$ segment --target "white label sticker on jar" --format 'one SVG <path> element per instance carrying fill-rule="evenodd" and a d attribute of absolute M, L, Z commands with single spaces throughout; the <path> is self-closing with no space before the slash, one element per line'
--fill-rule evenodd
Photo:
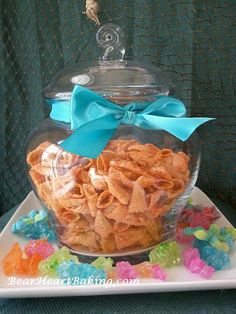
<path fill-rule="evenodd" d="M 80 75 L 78 75 L 71 78 L 71 82 L 74 84 L 85 85 L 89 83 L 90 81 L 90 77 L 88 75 L 84 74 Z"/>

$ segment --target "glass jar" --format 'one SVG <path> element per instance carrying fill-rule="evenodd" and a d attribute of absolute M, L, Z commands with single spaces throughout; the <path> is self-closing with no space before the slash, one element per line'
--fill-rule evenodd
<path fill-rule="evenodd" d="M 34 190 L 45 209 L 47 209 L 58 239 L 58 244 L 67 246 L 71 251 L 83 257 L 109 256 L 123 259 L 142 258 L 158 243 L 174 238 L 179 214 L 185 205 L 197 179 L 200 159 L 199 147 L 196 135 L 192 135 L 188 140 L 183 141 L 163 130 L 149 130 L 130 124 L 123 124 L 118 127 L 112 138 L 98 157 L 92 158 L 72 153 L 62 148 L 61 143 L 76 131 L 63 117 L 69 114 L 73 85 L 81 85 L 110 101 L 122 107 L 129 103 L 142 103 L 147 106 L 161 95 L 169 95 L 171 83 L 159 69 L 152 65 L 124 59 L 123 31 L 117 26 L 112 24 L 106 24 L 97 31 L 97 42 L 104 50 L 103 57 L 98 61 L 82 68 L 75 66 L 67 68 L 59 73 L 45 91 L 46 100 L 53 105 L 50 119 L 45 119 L 31 136 L 28 142 L 27 153 L 28 174 Z"/>

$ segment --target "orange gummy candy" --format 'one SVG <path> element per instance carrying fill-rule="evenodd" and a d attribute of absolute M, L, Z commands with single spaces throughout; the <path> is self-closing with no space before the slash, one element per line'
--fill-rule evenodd
<path fill-rule="evenodd" d="M 37 254 L 33 254 L 30 258 L 23 258 L 23 252 L 20 247 L 19 243 L 14 243 L 7 255 L 4 258 L 2 262 L 2 268 L 5 275 L 10 276 L 16 275 L 29 276 L 37 276 L 38 272 L 38 265 L 39 263 L 42 259 L 40 255 L 36 253 Z"/>

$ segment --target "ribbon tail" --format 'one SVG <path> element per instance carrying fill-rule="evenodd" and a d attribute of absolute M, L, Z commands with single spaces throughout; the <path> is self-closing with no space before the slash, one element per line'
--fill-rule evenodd
<path fill-rule="evenodd" d="M 109 142 L 120 123 L 120 121 L 115 119 L 111 116 L 105 116 L 107 117 L 100 118 L 87 123 L 80 127 L 71 135 L 63 141 L 60 145 L 65 150 L 78 155 L 83 156 L 90 158 L 97 158 L 101 153 Z"/>
<path fill-rule="evenodd" d="M 183 141 L 186 141 L 197 128 L 203 124 L 211 120 L 214 120 L 214 118 L 180 118 L 164 117 L 142 114 L 144 115 L 138 115 L 140 121 L 137 125 L 146 129 L 150 129 L 154 130 L 161 129 L 166 131 Z"/>

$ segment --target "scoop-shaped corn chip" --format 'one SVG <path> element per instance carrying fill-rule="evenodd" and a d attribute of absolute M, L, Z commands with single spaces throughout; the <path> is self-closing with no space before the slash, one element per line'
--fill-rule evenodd
<path fill-rule="evenodd" d="M 140 176 L 137 180 L 138 183 L 144 188 L 146 188 L 154 185 L 155 183 L 155 178 L 154 178 L 150 176 Z"/>
<path fill-rule="evenodd" d="M 118 250 L 130 247 L 134 247 L 140 244 L 143 246 L 148 246 L 150 245 L 155 241 L 147 231 L 145 227 L 130 227 L 130 228 L 121 232 L 118 232 L 114 233 L 115 240 L 117 245 Z"/>
<path fill-rule="evenodd" d="M 160 225 L 159 227 L 158 222 L 152 219 L 148 219 L 147 221 L 146 228 L 147 231 L 151 236 L 154 240 L 158 241 L 160 238 L 161 231 L 160 229 Z"/>
<path fill-rule="evenodd" d="M 111 162 L 111 166 L 112 166 L 119 169 L 123 170 L 124 169 L 132 172 L 139 175 L 144 175 L 146 174 L 146 170 L 135 163 L 131 161 L 123 160 L 114 160 Z"/>
<path fill-rule="evenodd" d="M 113 228 L 111 224 L 108 220 L 103 214 L 100 210 L 96 212 L 98 213 L 97 214 L 95 220 L 95 232 L 101 236 L 102 238 L 106 238 L 113 232 Z"/>
<path fill-rule="evenodd" d="M 173 154 L 173 166 L 172 173 L 186 173 L 184 172 L 188 171 L 188 162 L 187 158 L 182 154 L 184 153 Z"/>
<path fill-rule="evenodd" d="M 117 250 L 115 239 L 113 234 L 109 234 L 111 235 L 107 238 L 101 238 L 100 241 L 102 249 L 105 253 L 109 253 L 114 252 Z"/>
<path fill-rule="evenodd" d="M 161 149 L 161 150 L 162 157 L 166 158 L 164 157 L 168 157 L 172 155 L 173 155 L 173 151 L 170 149 Z"/>
<path fill-rule="evenodd" d="M 90 179 L 88 171 L 84 170 L 83 168 L 77 167 L 76 168 L 76 169 L 73 174 L 74 176 L 74 180 L 79 183 L 90 183 Z"/>
<path fill-rule="evenodd" d="M 147 220 L 144 216 L 138 213 L 129 213 L 128 210 L 127 206 L 120 204 L 115 205 L 111 204 L 114 205 L 109 207 L 111 208 L 107 208 L 104 210 L 104 214 L 107 218 L 117 221 L 115 222 L 120 222 L 126 224 L 136 226 L 145 225 Z"/>
<path fill-rule="evenodd" d="M 60 215 L 60 218 L 66 222 L 67 223 L 73 222 L 78 220 L 80 219 L 80 215 L 75 213 L 71 211 L 65 211 L 64 213 Z"/>
<path fill-rule="evenodd" d="M 173 180 L 158 179 L 158 181 L 157 179 L 154 185 L 157 189 L 167 190 L 172 189 L 174 185 Z"/>
<path fill-rule="evenodd" d="M 151 170 L 149 170 L 153 177 L 154 177 L 158 179 L 162 179 L 171 180 L 172 178 L 171 174 L 163 167 L 158 166 L 154 166 L 149 169 Z"/>
<path fill-rule="evenodd" d="M 148 206 L 147 207 L 147 202 L 145 194 L 145 191 L 141 185 L 136 181 L 134 185 L 129 206 L 129 212 L 142 212 L 146 210 L 147 210 Z"/>
<path fill-rule="evenodd" d="M 67 225 L 64 231 L 63 235 L 64 239 L 66 239 L 72 235 L 72 234 L 75 235 L 80 233 L 83 232 L 91 231 L 91 229 L 90 225 L 86 219 L 81 216 L 80 215 L 80 219 L 76 220 L 76 222 L 72 222 L 68 224 Z"/>
<path fill-rule="evenodd" d="M 114 232 L 121 232 L 128 229 L 129 227 L 129 225 L 125 223 L 121 222 L 115 222 L 114 225 Z"/>
<path fill-rule="evenodd" d="M 163 198 L 164 195 L 166 195 L 166 192 L 162 190 L 156 190 L 155 192 L 151 193 L 147 196 L 147 199 L 149 199 L 148 208 L 150 209 L 157 206 L 157 205 L 161 203 L 159 202 L 161 198 Z"/>
<path fill-rule="evenodd" d="M 27 163 L 31 166 L 33 166 L 41 162 L 41 158 L 43 153 L 43 150 L 39 148 L 36 149 L 28 153 L 27 158 Z"/>
<path fill-rule="evenodd" d="M 95 168 L 90 168 L 89 173 L 90 179 L 93 186 L 95 190 L 99 191 L 104 190 L 108 189 L 107 188 L 106 182 L 105 181 L 104 176 L 96 173 Z"/>
<path fill-rule="evenodd" d="M 111 193 L 111 192 L 107 190 L 105 191 L 104 191 L 99 195 L 97 203 L 97 207 L 100 208 L 104 208 L 108 206 L 113 202 L 114 198 L 114 197 Z"/>
<path fill-rule="evenodd" d="M 112 179 L 119 181 L 122 185 L 127 187 L 129 188 L 133 188 L 133 186 L 134 182 L 127 178 L 124 174 L 124 173 L 117 169 L 113 167 L 110 167 L 108 174 L 110 178 L 114 178 Z"/>
<path fill-rule="evenodd" d="M 88 206 L 92 216 L 95 217 L 97 212 L 97 205 L 98 199 L 98 195 L 96 192 L 95 194 L 88 196 L 87 199 Z"/>
<path fill-rule="evenodd" d="M 99 249 L 99 247 L 97 241 L 97 237 L 96 233 L 92 231 L 87 231 L 89 232 L 84 232 L 77 234 L 76 235 L 72 234 L 66 238 L 67 239 L 62 238 L 63 242 L 64 242 L 73 248 L 79 244 L 80 246 L 95 250 Z"/>
<path fill-rule="evenodd" d="M 88 198 L 88 197 L 93 195 L 97 193 L 96 192 L 92 184 L 83 184 L 83 190 L 86 197 Z"/>
<path fill-rule="evenodd" d="M 121 186 L 117 181 L 111 178 L 107 177 L 105 177 L 105 180 L 108 186 L 110 192 L 123 204 L 128 204 L 130 199 L 130 194 L 123 188 Z"/>
<path fill-rule="evenodd" d="M 34 184 L 37 186 L 42 183 L 45 182 L 46 179 L 44 178 L 46 177 L 40 174 L 36 171 L 33 169 L 32 168 L 29 172 L 29 174 Z"/>

